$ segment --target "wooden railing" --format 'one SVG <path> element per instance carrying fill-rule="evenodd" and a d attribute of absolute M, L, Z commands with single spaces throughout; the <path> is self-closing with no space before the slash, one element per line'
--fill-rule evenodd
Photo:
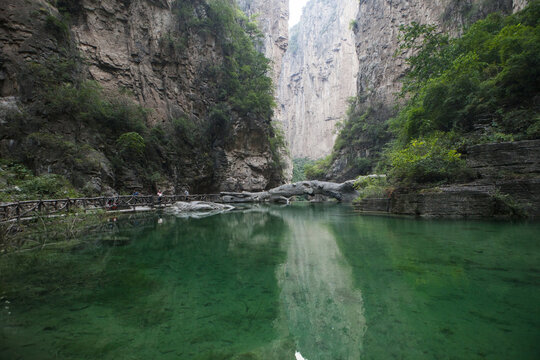
<path fill-rule="evenodd" d="M 112 210 L 135 209 L 138 207 L 161 207 L 169 205 L 179 201 L 201 201 L 220 202 L 222 197 L 218 194 L 199 194 L 195 195 L 165 195 L 160 198 L 156 196 L 139 195 L 127 196 L 105 197 L 83 198 L 21 201 L 19 202 L 0 204 L 0 222 L 31 217 L 38 214 L 47 215 L 57 214 L 65 212 L 98 209 Z"/>

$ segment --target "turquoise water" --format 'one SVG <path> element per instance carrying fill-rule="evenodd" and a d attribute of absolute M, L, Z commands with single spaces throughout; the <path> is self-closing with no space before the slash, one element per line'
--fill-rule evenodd
<path fill-rule="evenodd" d="M 199 219 L 183 219 L 156 215 L 121 218 L 102 233 L 92 235 L 83 243 L 0 257 L 0 359 L 295 359 L 296 350 L 307 360 L 329 359 L 540 359 L 540 224 L 467 221 L 431 221 L 397 218 L 359 216 L 348 206 L 299 204 L 286 207 L 260 207 Z"/>

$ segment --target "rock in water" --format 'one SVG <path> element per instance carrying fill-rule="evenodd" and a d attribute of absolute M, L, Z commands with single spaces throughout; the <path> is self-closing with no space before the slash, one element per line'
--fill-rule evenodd
<path fill-rule="evenodd" d="M 170 207 L 165 208 L 166 213 L 182 217 L 186 216 L 191 217 L 205 217 L 232 210 L 235 208 L 230 205 L 209 202 L 199 201 L 195 201 L 191 202 L 177 202 Z"/>
<path fill-rule="evenodd" d="M 298 196 L 307 195 L 310 199 L 318 196 L 322 196 L 328 198 L 333 198 L 341 202 L 351 202 L 359 196 L 354 186 L 354 180 L 347 181 L 343 183 L 336 183 L 313 180 L 314 181 L 304 181 L 280 186 L 264 192 L 253 193 L 247 192 L 240 193 L 226 192 L 221 192 L 222 202 L 231 203 L 266 202 L 267 201 L 288 203 L 290 198 L 294 196 Z"/>

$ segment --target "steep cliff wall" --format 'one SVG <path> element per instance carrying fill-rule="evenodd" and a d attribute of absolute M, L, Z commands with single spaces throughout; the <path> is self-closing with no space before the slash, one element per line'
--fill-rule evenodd
<path fill-rule="evenodd" d="M 288 51 L 285 56 L 278 91 L 280 117 L 294 158 L 307 157 L 314 159 L 322 157 L 330 153 L 335 140 L 335 130 L 337 122 L 342 120 L 347 108 L 347 99 L 356 93 L 356 76 L 358 65 L 352 30 L 348 26 L 355 17 L 359 3 L 355 0 L 337 1 L 312 0 L 306 5 L 299 24 L 291 31 Z"/>
<path fill-rule="evenodd" d="M 406 69 L 403 56 L 394 56 L 399 44 L 399 27 L 414 22 L 439 25 L 442 30 L 455 34 L 465 25 L 482 18 L 491 13 L 497 11 L 505 13 L 511 13 L 515 2 L 518 7 L 523 7 L 524 1 L 500 0 L 496 1 L 474 0 L 459 1 L 453 0 L 444 0 L 412 2 L 407 0 L 366 0 L 360 2 L 355 29 L 356 51 L 359 59 L 358 94 L 370 105 L 383 103 L 392 107 L 396 102 L 395 94 L 399 92 L 401 88 L 400 80 Z"/>
<path fill-rule="evenodd" d="M 254 17 L 260 29 L 264 36 L 264 41 L 260 50 L 264 53 L 266 57 L 272 60 L 272 78 L 276 86 L 280 77 L 283 57 L 287 49 L 288 43 L 288 23 L 289 17 L 288 0 L 237 0 L 239 6 L 247 16 Z"/>
<path fill-rule="evenodd" d="M 224 51 L 215 32 L 185 27 L 178 15 L 184 2 L 169 0 L 104 0 L 52 1 L 36 0 L 24 2 L 7 0 L 0 3 L 0 41 L 2 48 L 0 67 L 0 89 L 3 103 L 18 103 L 21 108 L 31 104 L 32 100 L 23 98 L 24 88 L 28 86 L 22 76 L 28 64 L 46 64 L 49 59 L 57 57 L 66 58 L 66 52 L 72 60 L 78 62 L 79 71 L 84 78 L 94 80 L 107 91 L 124 93 L 147 109 L 147 126 L 152 127 L 177 128 L 187 137 L 186 131 L 204 129 L 210 126 L 212 121 L 223 121 L 227 129 L 216 130 L 212 139 L 204 138 L 205 146 L 198 140 L 187 142 L 178 149 L 163 148 L 167 153 L 157 154 L 163 173 L 152 185 L 175 191 L 187 187 L 194 191 L 239 190 L 258 190 L 277 185 L 280 179 L 270 142 L 274 134 L 268 118 L 254 115 L 248 119 L 233 114 L 225 120 L 212 111 L 219 102 L 215 87 L 215 70 L 224 63 Z M 103 191 L 112 187 L 139 188 L 149 186 L 140 179 L 145 175 L 125 168 L 122 175 L 114 174 L 109 160 L 96 144 L 87 144 L 94 147 L 102 160 L 102 173 L 82 174 L 82 182 L 87 182 L 89 177 L 97 178 L 95 191 Z M 46 153 L 37 162 L 36 172 L 61 172 L 69 177 L 71 171 L 62 168 L 62 159 L 52 159 Z M 183 15 L 206 21 L 208 9 L 204 0 L 187 2 L 191 12 Z M 13 154 L 22 141 L 2 137 L 2 157 Z M 68 125 L 61 137 L 74 138 L 74 131 Z M 273 24 L 279 14 L 272 13 L 265 16 Z M 69 24 L 62 21 L 65 12 L 69 13 Z M 199 131 L 204 136 L 208 136 L 207 132 Z"/>
<path fill-rule="evenodd" d="M 246 15 L 255 20 L 264 37 L 263 41 L 259 50 L 268 58 L 272 61 L 272 70 L 270 75 L 272 78 L 275 90 L 276 103 L 279 103 L 277 89 L 281 76 L 283 65 L 283 58 L 286 52 L 288 45 L 289 31 L 288 27 L 289 15 L 289 0 L 237 0 L 239 7 L 243 10 Z M 280 152 L 283 164 L 283 174 L 286 181 L 292 179 L 292 160 L 287 148 L 283 148 Z M 274 108 L 274 119 L 279 127 L 279 121 L 282 117 L 282 111 L 281 107 Z"/>
<path fill-rule="evenodd" d="M 400 26 L 416 22 L 422 24 L 435 24 L 443 31 L 457 35 L 464 26 L 482 18 L 493 12 L 509 13 L 523 7 L 527 1 L 499 0 L 495 1 L 475 0 L 458 1 L 454 0 L 419 1 L 397 0 L 360 0 L 357 16 L 354 24 L 355 44 L 359 65 L 357 81 L 357 110 L 360 115 L 368 112 L 372 123 L 382 123 L 395 114 L 395 108 L 399 101 L 397 95 L 401 89 L 401 80 L 407 68 L 405 59 L 409 54 L 405 53 L 395 56 L 399 46 Z M 353 144 L 344 144 L 333 157 L 333 162 L 326 177 L 340 182 L 356 176 L 362 171 L 371 171 L 370 167 L 361 169 L 355 164 L 359 158 L 374 163 L 382 147 L 381 143 L 362 133 Z"/>

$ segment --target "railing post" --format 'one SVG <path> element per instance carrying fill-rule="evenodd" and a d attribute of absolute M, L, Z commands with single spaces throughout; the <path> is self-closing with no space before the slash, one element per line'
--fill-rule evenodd
<path fill-rule="evenodd" d="M 152 194 L 150 197 L 150 207 L 153 208 L 154 208 L 154 198 Z"/>
<path fill-rule="evenodd" d="M 17 221 L 20 221 L 20 216 L 21 212 L 20 205 L 20 201 L 17 202 L 16 213 L 17 217 Z"/>
<path fill-rule="evenodd" d="M 38 212 L 41 213 L 43 205 L 43 203 L 42 199 L 40 199 L 38 205 Z"/>
<path fill-rule="evenodd" d="M 66 212 L 69 212 L 70 210 L 70 200 L 71 199 L 67 198 L 66 208 Z"/>

